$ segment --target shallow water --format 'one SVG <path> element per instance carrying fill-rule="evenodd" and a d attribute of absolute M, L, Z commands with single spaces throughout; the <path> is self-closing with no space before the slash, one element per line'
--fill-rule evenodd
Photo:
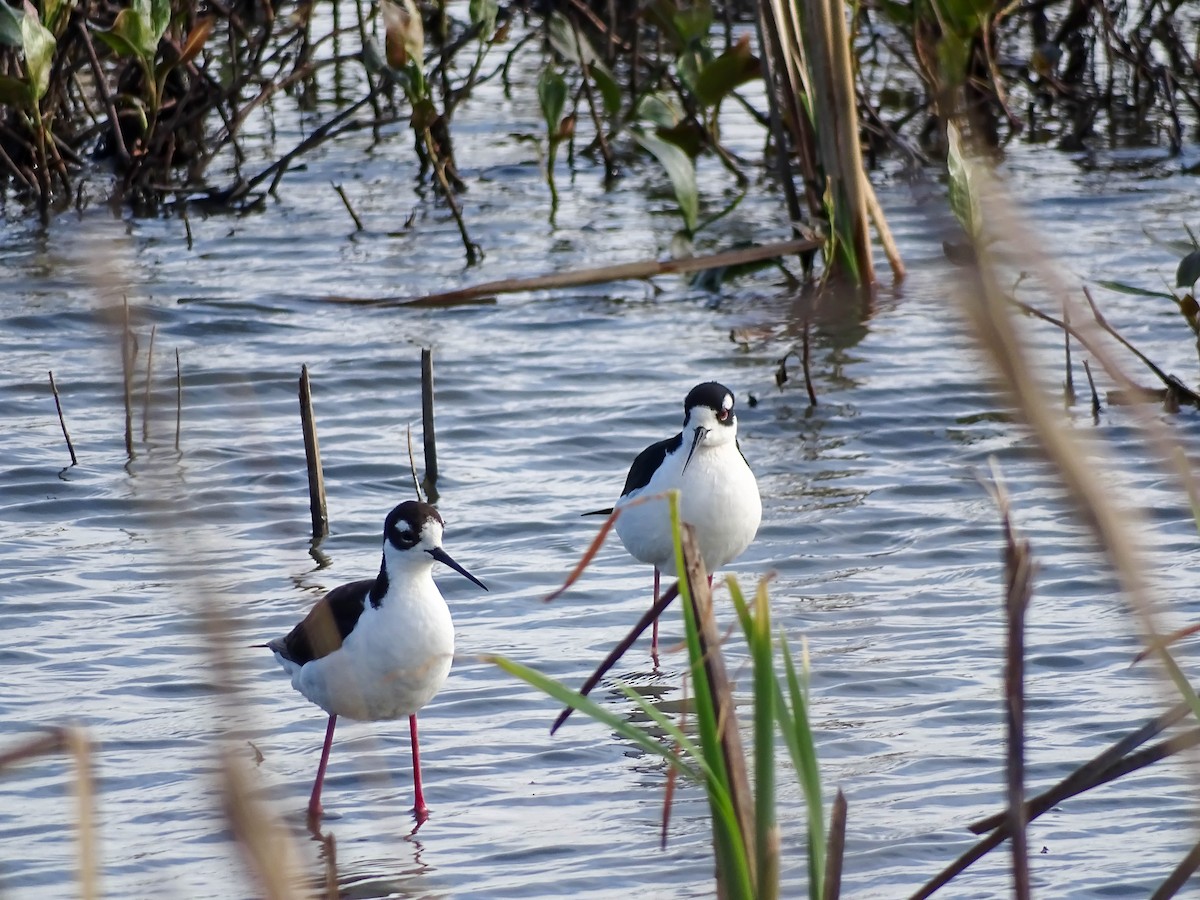
<path fill-rule="evenodd" d="M 411 490 L 405 431 L 412 422 L 419 453 L 419 347 L 435 348 L 440 490 L 448 551 L 490 585 L 486 595 L 449 571 L 437 576 L 455 617 L 459 656 L 445 689 L 422 716 L 423 769 L 433 817 L 411 838 L 407 728 L 399 724 L 340 724 L 324 796 L 343 894 L 351 897 L 712 895 L 705 801 L 690 787 L 678 794 L 666 851 L 657 849 L 664 769 L 598 726 L 578 719 L 550 739 L 555 706 L 476 657 L 499 652 L 577 684 L 645 608 L 651 575 L 611 543 L 575 589 L 549 607 L 539 599 L 562 581 L 596 531 L 579 513 L 612 501 L 635 451 L 677 428 L 685 391 L 712 377 L 737 391 L 742 447 L 760 479 L 765 519 L 757 541 L 732 568 L 747 586 L 769 570 L 777 624 L 810 647 L 815 725 L 826 787 L 849 797 L 846 896 L 891 898 L 909 892 L 973 843 L 965 824 L 997 808 L 1002 795 L 1001 542 L 997 513 L 976 477 L 996 457 L 1040 566 L 1028 632 L 1029 782 L 1041 788 L 1157 712 L 1167 695 L 1149 667 L 1129 668 L 1138 641 L 1120 595 L 1049 471 L 990 386 L 955 313 L 956 272 L 941 256 L 940 186 L 889 172 L 876 177 L 911 276 L 900 289 L 882 291 L 869 315 L 824 309 L 812 342 L 818 406 L 810 410 L 798 375 L 778 390 L 775 364 L 799 338 L 806 307 L 768 271 L 709 295 L 672 278 L 526 295 L 449 309 L 342 307 L 325 297 L 413 295 L 498 278 L 642 259 L 665 251 L 674 221 L 657 171 L 635 167 L 622 189 L 605 194 L 598 171 L 560 172 L 563 202 L 553 226 L 534 150 L 511 135 L 540 129 L 537 108 L 487 97 L 465 108 L 455 136 L 468 183 L 465 213 L 488 257 L 468 272 L 450 215 L 413 191 L 406 135 L 372 147 L 365 136 L 317 154 L 258 215 L 193 217 L 191 250 L 179 219 L 117 219 L 100 207 L 36 228 L 13 210 L 4 222 L 0 330 L 0 568 L 4 573 L 0 729 L 6 747 L 54 723 L 81 724 L 95 742 L 102 886 L 110 896 L 256 896 L 221 809 L 218 750 L 227 746 L 250 769 L 253 786 L 293 832 L 303 871 L 319 885 L 324 864 L 302 821 L 325 723 L 257 644 L 286 631 L 327 588 L 376 571 L 381 517 Z M 1001 169 L 1066 280 L 1116 277 L 1154 289 L 1175 261 L 1141 232 L 1174 238 L 1195 206 L 1195 180 L 1169 159 L 1138 170 L 1016 145 Z M 1029 827 L 1036 886 L 1056 898 L 1147 894 L 1193 843 L 1194 788 L 1170 762 L 1062 806 Z M 1094 425 L 1084 402 L 1064 412 L 1095 448 L 1117 460 L 1110 477 L 1145 518 L 1156 589 L 1173 627 L 1195 621 L 1196 530 L 1179 489 L 1155 463 L 1126 410 L 1107 406 Z M 19 898 L 72 892 L 75 856 L 69 766 L 44 758 L 0 774 L 0 894 Z M 1194 381 L 1196 351 L 1176 311 L 1153 300 L 1102 293 L 1108 317 L 1162 366 Z M 333 530 L 314 562 L 295 394 L 301 363 L 311 368 Z M 122 294 L 128 295 L 144 368 L 150 327 L 157 326 L 148 417 L 141 373 L 134 382 L 134 459 L 126 459 L 117 322 Z M 711 235 L 712 246 L 785 237 L 781 205 L 761 188 Z M 787 896 L 804 891 L 802 803 L 794 780 L 780 777 Z M 616 674 L 669 703 L 681 698 L 678 654 L 655 673 L 640 643 Z M 947 896 L 1006 897 L 1007 857 L 993 853 L 957 881 Z M 70 469 L 44 376 L 53 368 L 81 463 Z M 1033 327 L 1052 384 L 1062 377 L 1057 334 Z M 1200 430 L 1194 410 L 1159 418 L 1191 449 Z M 342 180 L 368 228 L 357 235 L 328 184 Z M 175 450 L 174 348 L 184 371 L 180 446 Z M 214 645 L 226 650 L 233 697 L 215 691 Z M 758 137 L 733 123 L 724 135 L 750 157 Z M 728 188 L 716 167 L 705 178 L 713 202 Z M 215 645 L 205 615 L 215 606 L 225 621 Z M 664 625 L 668 644 L 682 633 L 675 613 Z"/>

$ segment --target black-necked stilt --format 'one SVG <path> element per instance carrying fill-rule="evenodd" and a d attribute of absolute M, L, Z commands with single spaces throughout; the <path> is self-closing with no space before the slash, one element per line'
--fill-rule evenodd
<path fill-rule="evenodd" d="M 423 502 L 407 501 L 392 509 L 384 523 L 382 563 L 378 576 L 342 585 L 330 591 L 288 635 L 266 644 L 290 676 L 294 688 L 329 714 L 326 736 L 308 810 L 310 826 L 321 816 L 320 796 L 338 715 L 357 720 L 390 720 L 408 716 L 410 728 L 416 817 L 421 823 L 428 815 L 421 784 L 416 714 L 435 696 L 448 675 L 454 651 L 454 633 L 450 612 L 431 575 L 434 562 L 441 561 L 486 590 L 486 586 L 448 555 L 441 545 L 444 522 L 435 508 Z"/>
<path fill-rule="evenodd" d="M 636 504 L 631 501 L 674 489 L 680 490 L 680 520 L 693 526 L 705 568 L 710 574 L 738 557 L 752 542 L 761 521 L 761 501 L 756 480 L 737 443 L 737 418 L 733 411 L 735 400 L 732 391 L 715 381 L 694 386 L 685 399 L 683 431 L 671 438 L 652 444 L 635 457 L 616 508 L 622 511 L 614 525 L 623 544 L 633 557 L 654 566 L 654 598 L 658 599 L 660 572 L 675 575 L 674 545 L 666 500 L 655 500 Z M 653 627 L 652 650 L 657 651 L 657 620 Z"/>

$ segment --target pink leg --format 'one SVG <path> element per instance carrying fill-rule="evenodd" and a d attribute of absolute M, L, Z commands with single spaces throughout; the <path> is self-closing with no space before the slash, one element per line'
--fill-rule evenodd
<path fill-rule="evenodd" d="M 329 757 L 336 723 L 336 715 L 330 714 L 323 749 L 308 809 L 308 819 L 311 824 L 320 819 L 322 812 L 320 797 Z"/>
<path fill-rule="evenodd" d="M 414 784 L 415 801 L 414 812 L 419 824 L 425 821 L 429 815 L 429 811 L 424 799 L 421 780 L 417 722 L 416 714 L 409 716 Z"/>
<path fill-rule="evenodd" d="M 651 649 L 652 657 L 657 661 L 659 623 L 656 617 L 652 626 L 652 644 Z M 657 604 L 659 599 L 660 585 L 660 570 L 655 566 L 654 571 L 653 604 Z"/>

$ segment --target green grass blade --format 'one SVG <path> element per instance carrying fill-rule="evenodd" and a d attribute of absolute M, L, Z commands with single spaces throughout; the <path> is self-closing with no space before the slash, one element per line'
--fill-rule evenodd
<path fill-rule="evenodd" d="M 699 782 L 705 781 L 702 774 L 687 763 L 685 759 L 642 729 L 600 706 L 589 698 L 584 696 L 553 679 L 527 666 L 498 655 L 484 655 L 483 659 L 494 664 L 538 690 L 607 726 L 622 737 L 646 751 L 665 759 L 689 777 Z"/>
<path fill-rule="evenodd" d="M 751 626 L 746 632 L 753 665 L 754 701 L 755 817 L 755 842 L 758 900 L 774 900 L 779 890 L 779 836 L 776 816 L 775 737 L 775 698 L 778 682 L 774 669 L 770 611 L 766 582 L 762 580 L 756 592 L 754 616 L 748 617 Z M 731 580 L 729 593 L 738 595 L 742 606 L 746 605 L 735 582 Z"/>
<path fill-rule="evenodd" d="M 814 743 L 807 712 L 806 686 L 798 675 L 786 639 L 781 634 L 780 645 L 785 667 L 790 703 L 788 719 L 791 733 L 787 741 L 806 800 L 808 824 L 808 861 L 810 898 L 822 898 L 825 866 L 825 831 L 819 771 Z"/>

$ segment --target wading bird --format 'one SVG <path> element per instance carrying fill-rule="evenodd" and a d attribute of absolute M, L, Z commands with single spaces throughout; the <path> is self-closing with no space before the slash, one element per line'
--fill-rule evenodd
<path fill-rule="evenodd" d="M 416 714 L 435 696 L 447 677 L 455 650 L 451 614 L 431 575 L 435 561 L 442 562 L 484 589 L 486 585 L 454 561 L 441 546 L 444 522 L 434 506 L 409 500 L 390 511 L 384 523 L 382 563 L 377 577 L 344 584 L 330 591 L 289 634 L 266 644 L 290 676 L 294 688 L 329 714 L 326 736 L 308 809 L 309 826 L 315 826 L 321 815 L 320 796 L 338 716 L 369 721 L 409 718 L 416 817 L 419 823 L 429 817 L 421 782 Z"/>

